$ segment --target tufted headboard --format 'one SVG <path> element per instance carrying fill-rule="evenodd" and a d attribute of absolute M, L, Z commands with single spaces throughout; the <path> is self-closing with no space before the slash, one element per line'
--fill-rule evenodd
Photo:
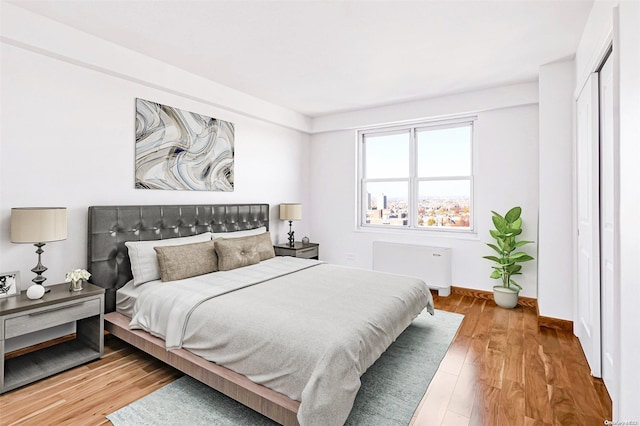
<path fill-rule="evenodd" d="M 194 235 L 209 231 L 214 232 L 228 232 L 258 228 L 264 226 L 269 230 L 269 204 L 233 204 L 227 205 L 109 206 L 89 206 L 88 225 L 88 239 L 87 266 L 92 275 L 90 282 L 106 289 L 105 300 L 105 313 L 115 311 L 115 291 L 132 279 L 131 266 L 125 241 L 135 241 L 158 240 Z"/>

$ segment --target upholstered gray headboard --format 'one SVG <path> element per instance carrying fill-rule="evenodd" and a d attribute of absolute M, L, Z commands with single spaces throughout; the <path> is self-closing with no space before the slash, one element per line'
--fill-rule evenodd
<path fill-rule="evenodd" d="M 133 278 L 127 249 L 124 243 L 128 241 L 157 240 L 194 235 L 209 231 L 214 232 L 228 232 L 258 228 L 264 226 L 269 230 L 269 204 L 232 204 L 226 205 L 111 206 L 89 206 L 88 225 L 88 255 L 87 266 L 92 275 L 89 281 L 106 289 L 105 302 L 105 312 L 115 311 L 115 291 Z"/>

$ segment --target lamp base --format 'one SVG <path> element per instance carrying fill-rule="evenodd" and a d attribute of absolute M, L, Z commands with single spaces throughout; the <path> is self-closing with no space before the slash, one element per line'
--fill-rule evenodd
<path fill-rule="evenodd" d="M 289 237 L 288 239 L 289 243 L 289 247 L 293 248 L 295 245 L 294 235 L 294 231 L 292 229 L 292 222 L 290 219 L 289 223 L 290 229 L 288 233 Z"/>
<path fill-rule="evenodd" d="M 45 289 L 45 293 L 52 291 L 48 288 L 44 287 L 43 283 L 47 279 L 42 275 L 48 268 L 41 264 L 41 255 L 43 252 L 42 247 L 47 244 L 40 242 L 34 244 L 37 248 L 36 252 L 38 255 L 38 263 L 31 271 L 37 274 L 35 278 L 31 280 L 36 284 L 43 286 Z"/>

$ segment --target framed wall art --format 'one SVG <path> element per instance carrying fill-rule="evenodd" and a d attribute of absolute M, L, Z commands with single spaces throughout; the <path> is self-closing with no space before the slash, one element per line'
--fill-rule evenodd
<path fill-rule="evenodd" d="M 0 298 L 14 296 L 20 293 L 18 289 L 19 283 L 19 271 L 0 273 Z"/>
<path fill-rule="evenodd" d="M 232 192 L 234 188 L 234 144 L 235 128 L 233 123 L 142 99 L 136 99 L 135 146 L 135 187 L 141 189 L 216 191 Z"/>

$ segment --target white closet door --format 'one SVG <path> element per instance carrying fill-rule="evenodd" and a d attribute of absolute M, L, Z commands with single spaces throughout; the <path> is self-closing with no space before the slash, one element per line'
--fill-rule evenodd
<path fill-rule="evenodd" d="M 577 320 L 574 326 L 574 331 L 580 341 L 590 366 L 593 377 L 601 377 L 600 279 L 599 238 L 599 175 L 598 76 L 595 72 L 589 78 L 577 99 L 577 131 L 576 135 L 577 147 L 577 213 L 578 219 L 577 258 Z"/>
<path fill-rule="evenodd" d="M 616 255 L 617 221 L 618 213 L 617 209 L 616 182 L 616 152 L 614 132 L 613 60 L 610 56 L 600 71 L 599 76 L 600 148 L 600 248 L 602 315 L 602 377 L 613 401 L 617 401 L 617 375 L 616 371 L 617 363 L 618 327 L 616 327 L 616 315 L 619 304 Z"/>

